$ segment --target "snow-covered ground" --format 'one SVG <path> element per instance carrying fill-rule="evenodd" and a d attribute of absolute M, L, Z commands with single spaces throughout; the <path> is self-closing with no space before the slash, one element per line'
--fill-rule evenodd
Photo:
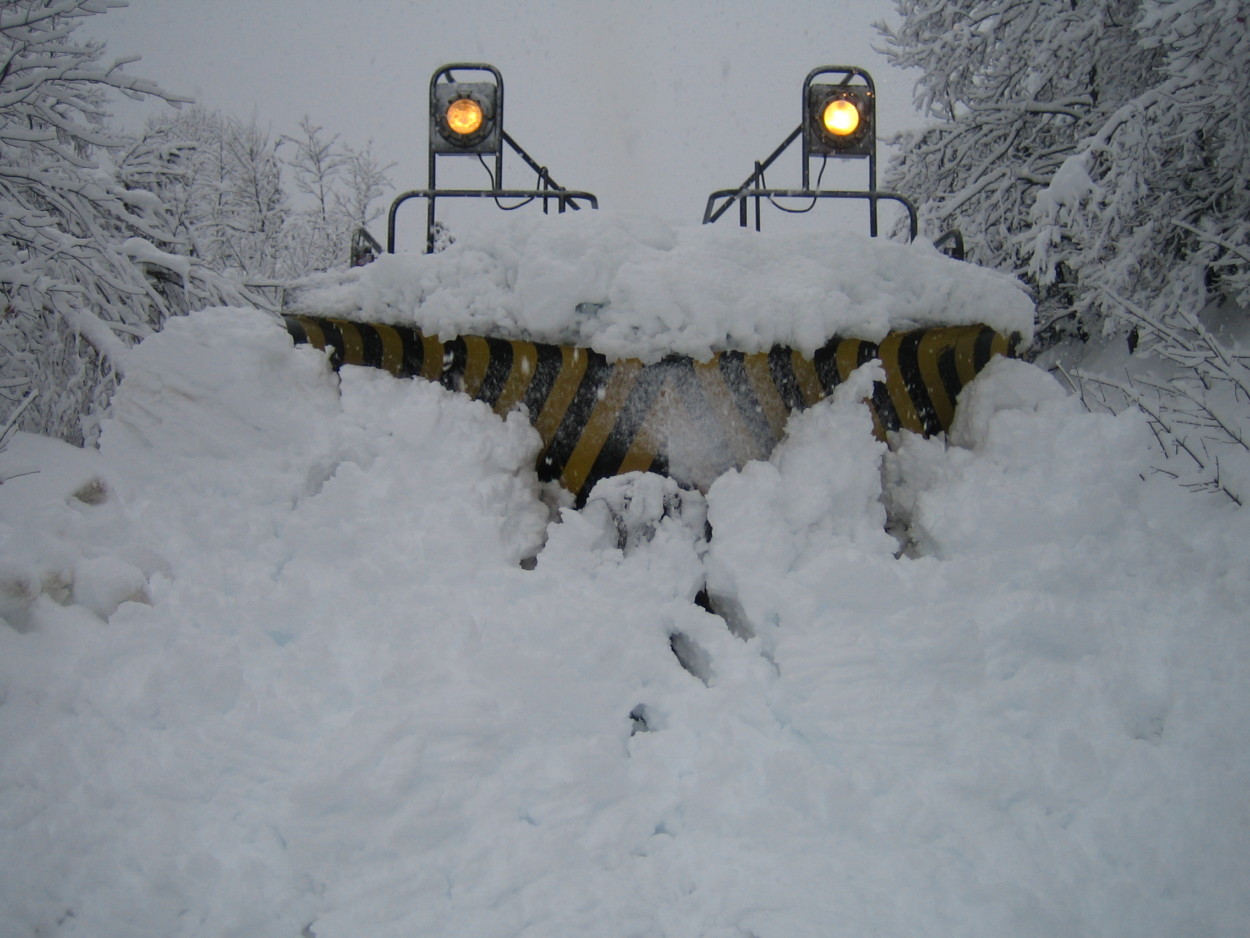
<path fill-rule="evenodd" d="M 294 347 L 279 322 L 255 310 L 213 310 L 174 320 L 134 351 L 96 450 L 19 434 L 0 458 L 0 814 L 0 936 L 160 936 L 782 938 L 809 936 L 1239 936 L 1250 919 L 1250 516 L 1223 497 L 1190 494 L 1151 472 L 1151 436 L 1140 416 L 1090 413 L 1036 367 L 999 359 L 966 392 L 950 439 L 874 441 L 859 382 L 796 418 L 772 459 L 720 477 L 705 496 L 675 492 L 655 475 L 606 481 L 585 509 L 550 515 L 532 471 L 538 436 L 520 414 L 506 419 L 437 386 L 348 367 L 336 376 L 314 349 Z M 725 288 L 749 288 L 745 266 Z"/>

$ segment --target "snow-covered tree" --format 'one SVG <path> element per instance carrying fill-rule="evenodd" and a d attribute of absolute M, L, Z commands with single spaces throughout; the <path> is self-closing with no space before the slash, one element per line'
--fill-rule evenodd
<path fill-rule="evenodd" d="M 282 237 L 291 212 L 289 197 L 284 188 L 283 165 L 273 133 L 253 120 L 246 122 L 198 106 L 150 118 L 140 141 L 141 148 L 168 155 L 176 170 L 161 194 L 177 211 L 178 232 L 188 238 L 193 254 L 215 270 L 233 271 L 246 279 L 269 279 L 281 274 Z"/>
<path fill-rule="evenodd" d="M 1177 316 L 1196 316 L 1213 301 L 1250 309 L 1250 31 L 1245 0 L 1146 0 L 1135 25 L 1144 54 L 1163 54 L 1155 80 L 1114 109 L 1076 147 L 1031 207 L 1031 231 L 1020 241 L 1031 278 L 1044 287 L 1063 277 L 1076 284 L 1071 310 L 1083 323 L 1120 322 L 1142 328 L 1153 322 L 1175 322 Z"/>
<path fill-rule="evenodd" d="M 886 37 L 886 53 L 896 66 L 921 69 L 915 105 L 932 123 L 924 129 L 903 134 L 901 152 L 886 174 L 886 185 L 920 200 L 926 226 L 932 233 L 958 226 L 977 262 L 1020 273 L 1029 267 L 1028 246 L 1021 238 L 1031 227 L 1034 202 L 1079 145 L 1142 87 L 1153 83 L 1158 53 L 1140 48 L 1133 25 L 1139 0 L 895 0 L 900 24 L 879 27 Z M 1066 296 L 1066 284 L 1056 284 L 1059 296 Z"/>
<path fill-rule="evenodd" d="M 109 92 L 176 100 L 156 85 L 123 71 L 127 60 L 104 62 L 101 43 L 74 41 L 73 31 L 83 18 L 122 5 L 118 0 L 7 0 L 0 9 L 0 287 L 4 311 L 0 323 L 0 390 L 9 412 L 25 400 L 21 426 L 40 429 L 72 439 L 82 439 L 81 417 L 105 398 L 113 380 L 123 370 L 127 343 L 151 330 L 163 314 L 163 304 L 133 259 L 136 252 L 152 257 L 168 230 L 162 204 L 149 191 L 124 189 L 104 172 L 95 154 L 122 146 L 123 141 L 108 132 L 104 107 Z"/>
<path fill-rule="evenodd" d="M 178 148 L 137 142 L 110 131 L 106 107 L 114 92 L 180 103 L 184 100 L 124 71 L 130 59 L 105 62 L 102 43 L 75 41 L 73 33 L 83 19 L 126 4 L 121 0 L 8 0 L 0 6 L 0 288 L 4 310 L 0 322 L 0 427 L 29 429 L 80 442 L 93 434 L 93 423 L 125 368 L 128 346 L 160 326 L 166 316 L 202 305 L 249 302 L 241 287 L 199 262 L 176 199 L 186 154 Z"/>
<path fill-rule="evenodd" d="M 1247 273 L 1236 246 L 1246 244 L 1250 70 L 1250 37 L 1244 0 L 895 0 L 901 24 L 883 28 L 891 61 L 920 69 L 917 103 L 932 125 L 904 136 L 902 154 L 887 175 L 887 185 L 920 198 L 931 229 L 960 226 L 980 262 L 1024 275 L 1038 290 L 1046 320 L 1073 325 L 1082 334 L 1114 328 L 1127 301 L 1153 310 L 1200 309 L 1213 297 L 1246 302 Z"/>
<path fill-rule="evenodd" d="M 294 276 L 347 264 L 353 231 L 374 221 L 382 210 L 374 206 L 389 183 L 386 167 L 380 166 L 372 154 L 372 143 L 359 151 L 339 144 L 339 135 L 328 135 L 305 114 L 300 124 L 300 135 L 284 137 L 282 142 L 288 145 L 287 165 L 305 205 L 292 213 L 286 240 L 288 256 L 284 258 L 287 274 Z"/>
<path fill-rule="evenodd" d="M 198 106 L 149 119 L 140 146 L 176 168 L 162 192 L 196 257 L 215 269 L 236 271 L 248 280 L 290 279 L 318 270 L 347 265 L 352 230 L 377 218 L 375 204 L 387 186 L 386 167 L 379 166 L 368 145 L 361 152 L 340 144 L 337 135 L 329 136 L 307 116 L 301 121 L 299 136 L 275 136 L 254 121 L 244 122 Z"/>
<path fill-rule="evenodd" d="M 307 201 L 307 207 L 294 213 L 288 231 L 288 249 L 292 255 L 293 266 L 301 272 L 328 269 L 346 258 L 350 235 L 343 230 L 346 226 L 338 215 L 334 199 L 338 180 L 347 159 L 337 146 L 339 139 L 337 134 L 327 137 L 322 127 L 314 124 L 306 114 L 300 122 L 300 135 L 284 137 L 283 142 L 293 150 L 288 158 L 297 189 Z"/>
<path fill-rule="evenodd" d="M 289 201 L 282 184 L 282 164 L 276 153 L 276 142 L 254 122 L 244 125 L 236 123 L 236 132 L 226 138 L 228 157 L 237 174 L 237 202 L 232 205 L 225 230 L 231 253 L 239 268 L 251 274 L 263 277 L 278 276 L 282 234 L 289 207 Z"/>
<path fill-rule="evenodd" d="M 958 224 L 977 250 L 977 260 L 1022 275 L 1037 291 L 1048 338 L 1121 334 L 1165 358 L 1167 366 L 1151 376 L 1082 376 L 1105 394 L 1145 410 L 1171 460 L 1168 470 L 1189 484 L 1220 489 L 1241 501 L 1250 495 L 1250 361 L 1236 342 L 1250 302 L 1250 9 L 1240 0 L 896 0 L 902 24 L 883 28 L 893 62 L 922 69 L 917 101 L 933 125 L 904 137 L 902 157 L 887 176 L 889 186 L 919 196 L 932 228 Z"/>
<path fill-rule="evenodd" d="M 372 141 L 368 141 L 362 150 L 344 147 L 344 176 L 343 185 L 336 197 L 336 207 L 352 229 L 369 226 L 381 216 L 383 209 L 377 203 L 390 184 L 388 173 L 394 164 L 381 165 L 372 151 Z"/>

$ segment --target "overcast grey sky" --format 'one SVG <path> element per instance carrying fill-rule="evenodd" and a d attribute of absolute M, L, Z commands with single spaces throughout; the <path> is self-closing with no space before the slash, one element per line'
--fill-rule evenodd
<path fill-rule="evenodd" d="M 379 159 L 397 164 L 390 174 L 396 191 L 426 185 L 427 87 L 433 69 L 451 61 L 486 61 L 501 69 L 505 81 L 507 129 L 563 186 L 596 192 L 602 206 L 648 211 L 677 222 L 698 223 L 708 191 L 736 185 L 798 125 L 801 83 L 809 70 L 819 65 L 860 65 L 872 72 L 878 87 L 880 132 L 884 135 L 916 121 L 911 106 L 913 76 L 891 70 L 872 46 L 881 42 L 871 23 L 894 15 L 890 0 L 458 0 L 442 3 L 425 0 L 130 0 L 130 7 L 88 19 L 81 33 L 107 42 L 109 55 L 142 55 L 128 70 L 231 115 L 257 119 L 278 133 L 294 132 L 303 114 L 356 147 L 371 139 Z M 773 186 L 798 183 L 798 151 L 768 179 Z M 533 175 L 509 164 L 507 185 L 530 186 Z M 135 112 L 119 108 L 119 116 L 133 123 Z"/>

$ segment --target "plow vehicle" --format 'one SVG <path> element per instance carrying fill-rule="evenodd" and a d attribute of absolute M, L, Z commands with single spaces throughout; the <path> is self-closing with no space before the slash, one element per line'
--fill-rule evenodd
<path fill-rule="evenodd" d="M 638 470 L 667 474 L 681 485 L 704 489 L 723 471 L 767 456 L 784 433 L 788 415 L 823 400 L 859 366 L 877 359 L 885 370 L 869 401 L 879 433 L 903 429 L 928 435 L 950 428 L 958 394 L 995 356 L 1013 354 L 1032 318 L 1016 316 L 1018 328 L 979 321 L 965 309 L 930 310 L 925 322 L 871 334 L 829 334 L 815 344 L 780 343 L 766 347 L 718 347 L 703 354 L 674 351 L 638 356 L 495 325 L 474 335 L 423 317 L 420 290 L 410 309 L 389 308 L 383 317 L 371 318 L 369 308 L 329 309 L 312 295 L 296 299 L 283 313 L 294 340 L 326 350 L 336 368 L 346 364 L 380 367 L 397 376 L 426 379 L 484 402 L 501 415 L 522 407 L 542 439 L 536 470 L 543 481 L 558 481 L 581 505 L 598 479 Z M 564 188 L 504 130 L 504 87 L 500 71 L 486 64 L 457 64 L 440 67 L 430 79 L 429 180 L 426 188 L 406 191 L 395 199 L 388 214 L 385 255 L 397 254 L 397 215 L 410 202 L 425 201 L 425 249 L 415 263 L 437 263 L 440 233 L 435 204 L 446 199 L 519 199 L 562 214 L 598 208 L 594 194 Z M 761 230 L 761 208 L 780 199 L 855 200 L 867 205 L 871 238 L 878 237 L 878 205 L 891 202 L 906 212 L 909 241 L 917 237 L 917 213 L 907 197 L 876 188 L 875 89 L 870 75 L 856 67 L 827 66 L 813 70 L 803 83 L 801 123 L 739 187 L 712 192 L 702 221 L 709 226 L 736 208 L 740 227 Z M 812 160 L 860 160 L 868 166 L 868 186 L 858 190 L 824 189 L 808 173 Z M 479 188 L 439 188 L 436 171 L 442 159 L 476 157 L 487 170 L 490 185 Z M 801 149 L 802 175 L 798 187 L 768 188 L 764 174 L 793 145 Z M 507 188 L 503 183 L 505 152 L 520 159 L 537 177 L 533 188 Z M 364 260 L 382 252 L 382 246 L 362 232 L 353 246 Z M 962 261 L 962 245 L 956 233 L 934 243 Z M 610 299 L 569 311 L 575 317 L 595 318 Z M 924 259 L 978 270 L 933 251 Z M 455 268 L 447 268 L 437 275 L 444 286 Z M 481 80 L 459 80 L 467 72 Z"/>

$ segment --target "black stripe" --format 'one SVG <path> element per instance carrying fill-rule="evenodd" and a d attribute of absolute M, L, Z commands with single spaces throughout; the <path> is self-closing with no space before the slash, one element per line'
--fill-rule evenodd
<path fill-rule="evenodd" d="M 870 341 L 860 341 L 857 350 L 857 357 L 856 362 L 858 368 L 879 357 L 879 349 L 877 344 Z"/>
<path fill-rule="evenodd" d="M 302 323 L 297 317 L 288 315 L 283 317 L 286 328 L 296 345 L 303 344 L 311 344 L 305 329 Z"/>
<path fill-rule="evenodd" d="M 489 350 L 489 362 L 477 398 L 493 407 L 505 387 L 511 370 L 514 357 L 514 345 L 510 341 L 492 338 L 485 339 Z"/>
<path fill-rule="evenodd" d="M 422 334 L 415 328 L 409 327 L 395 327 L 401 339 L 403 351 L 403 357 L 400 369 L 400 375 L 408 377 L 417 377 L 421 375 L 424 362 L 425 350 Z"/>
<path fill-rule="evenodd" d="M 439 382 L 442 386 L 450 390 L 457 391 L 463 391 L 463 377 L 467 362 L 467 347 L 463 338 L 457 337 L 443 344 L 443 354 L 442 369 Z"/>
<path fill-rule="evenodd" d="M 874 382 L 872 400 L 872 406 L 882 427 L 888 431 L 898 430 L 902 423 L 884 382 Z M 879 357 L 879 346 L 871 341 L 861 341 L 857 350 L 857 366 L 861 366 Z"/>
<path fill-rule="evenodd" d="M 793 369 L 792 354 L 790 347 L 774 346 L 768 353 L 769 372 L 787 411 L 802 410 L 806 405 L 798 386 L 798 381 Z"/>
<path fill-rule="evenodd" d="M 916 330 L 905 335 L 899 343 L 898 352 L 898 366 L 905 389 L 912 402 L 924 434 L 928 435 L 940 432 L 942 427 L 919 366 L 919 346 L 926 334 L 926 330 Z"/>
<path fill-rule="evenodd" d="M 616 474 L 645 421 L 664 383 L 670 368 L 669 362 L 661 362 L 644 367 L 629 392 L 599 452 L 596 456 L 583 486 L 583 491 L 588 494 L 598 480 Z"/>
<path fill-rule="evenodd" d="M 525 406 L 532 422 L 537 420 L 559 376 L 563 361 L 563 354 L 559 346 L 544 344 L 536 345 L 537 360 L 534 367 L 534 371 L 522 397 L 521 403 Z"/>
<path fill-rule="evenodd" d="M 568 460 L 571 456 L 599 399 L 599 392 L 605 386 L 613 368 L 602 354 L 587 350 L 582 352 L 588 355 L 587 366 L 578 388 L 555 433 L 551 442 L 542 455 L 539 466 L 539 477 L 543 482 L 559 478 Z"/>
<path fill-rule="evenodd" d="M 996 335 L 995 331 L 984 326 L 976 337 L 974 359 L 975 371 L 979 374 L 989 361 L 992 356 L 992 346 Z"/>
<path fill-rule="evenodd" d="M 841 381 L 836 362 L 837 350 L 841 340 L 835 338 L 817 351 L 812 359 L 813 365 L 817 376 L 826 395 L 831 395 L 836 387 Z"/>
<path fill-rule="evenodd" d="M 376 325 L 364 323 L 354 323 L 361 338 L 363 365 L 380 368 L 383 360 L 383 344 Z"/>
<path fill-rule="evenodd" d="M 768 453 L 775 446 L 777 439 L 759 401 L 754 393 L 744 365 L 744 353 L 731 351 L 719 355 L 719 369 L 722 377 L 733 398 L 735 404 L 748 429 L 757 452 Z"/>
<path fill-rule="evenodd" d="M 937 366 L 943 388 L 951 401 L 954 405 L 963 386 L 959 374 L 957 364 L 957 341 L 942 349 L 937 360 Z"/>
<path fill-rule="evenodd" d="M 344 361 L 345 345 L 341 332 L 332 320 L 318 318 L 317 323 L 320 327 L 325 337 L 331 366 L 336 372 L 340 369 Z"/>

